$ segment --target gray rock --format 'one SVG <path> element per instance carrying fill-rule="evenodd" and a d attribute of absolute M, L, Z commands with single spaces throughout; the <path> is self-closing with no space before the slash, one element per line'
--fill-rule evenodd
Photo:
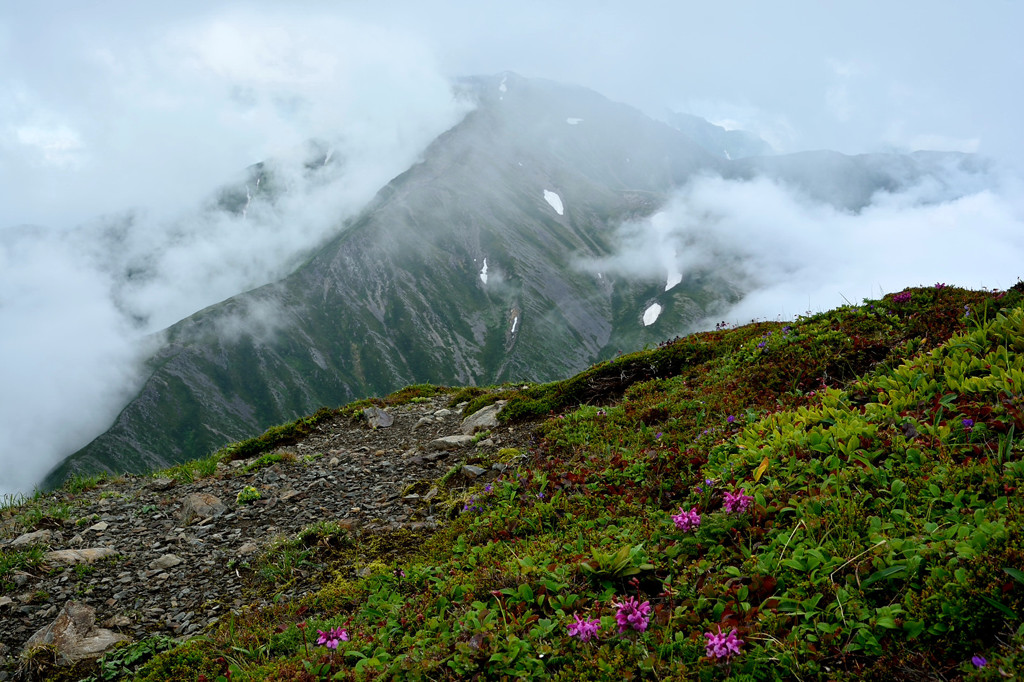
<path fill-rule="evenodd" d="M 41 530 L 21 535 L 11 542 L 10 546 L 14 547 L 27 545 L 40 544 L 49 544 L 53 533 L 49 530 Z"/>
<path fill-rule="evenodd" d="M 485 473 L 486 469 L 473 465 L 464 465 L 461 470 L 463 474 L 469 478 L 476 478 Z"/>
<path fill-rule="evenodd" d="M 227 507 L 214 495 L 207 493 L 193 493 L 186 496 L 182 502 L 182 507 L 178 515 L 181 522 L 186 524 L 197 518 L 203 519 L 222 515 L 227 511 Z"/>
<path fill-rule="evenodd" d="M 430 442 L 427 447 L 428 450 L 438 450 L 449 451 L 458 449 L 466 446 L 472 444 L 473 440 L 473 436 L 463 435 L 453 435 L 436 439 Z"/>
<path fill-rule="evenodd" d="M 149 564 L 149 568 L 153 570 L 165 570 L 183 563 L 183 560 L 175 554 L 165 554 L 160 557 Z"/>
<path fill-rule="evenodd" d="M 258 545 L 252 542 L 246 542 L 238 549 L 237 553 L 240 555 L 248 555 L 253 553 L 258 550 Z"/>
<path fill-rule="evenodd" d="M 117 551 L 110 548 L 102 547 L 98 548 L 74 549 L 60 550 L 49 552 L 44 555 L 44 560 L 56 563 L 71 565 L 82 563 L 92 563 L 100 559 L 119 555 Z"/>
<path fill-rule="evenodd" d="M 79 602 L 67 601 L 53 622 L 37 631 L 25 644 L 23 652 L 27 652 L 34 647 L 42 645 L 51 645 L 55 647 L 60 657 L 61 663 L 67 665 L 82 659 L 98 656 L 109 649 L 115 644 L 127 638 L 123 635 L 96 626 L 96 615 L 94 609 L 87 605 Z"/>
<path fill-rule="evenodd" d="M 109 523 L 101 521 L 93 525 L 88 528 L 87 531 L 101 532 L 105 531 L 109 527 Z"/>
<path fill-rule="evenodd" d="M 434 423 L 433 419 L 425 416 L 419 419 L 413 427 L 414 431 L 420 428 Z"/>
<path fill-rule="evenodd" d="M 156 478 L 149 482 L 146 487 L 155 491 L 163 491 L 172 487 L 176 484 L 176 480 L 171 478 L 162 478 Z"/>
<path fill-rule="evenodd" d="M 379 408 L 371 406 L 363 409 L 363 414 L 372 429 L 391 427 L 394 422 L 394 417 L 387 412 Z"/>
<path fill-rule="evenodd" d="M 462 421 L 461 432 L 466 435 L 472 435 L 480 431 L 484 431 L 492 429 L 498 426 L 497 416 L 507 401 L 498 401 L 493 404 L 480 409 Z"/>
<path fill-rule="evenodd" d="M 132 621 L 127 615 L 119 614 L 109 618 L 103 622 L 103 627 L 127 627 L 131 625 Z"/>
<path fill-rule="evenodd" d="M 453 412 L 449 409 L 443 408 L 433 412 L 433 416 L 437 418 L 444 418 L 450 415 Z"/>

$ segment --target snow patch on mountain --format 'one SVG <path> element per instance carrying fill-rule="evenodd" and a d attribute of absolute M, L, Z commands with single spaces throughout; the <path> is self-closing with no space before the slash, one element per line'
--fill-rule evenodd
<path fill-rule="evenodd" d="M 555 210 L 558 215 L 564 215 L 564 209 L 562 201 L 559 195 L 552 191 L 545 189 L 544 192 L 544 198 L 551 207 Z"/>
<path fill-rule="evenodd" d="M 567 124 L 572 125 L 578 125 L 579 123 L 583 121 L 583 118 L 578 118 L 570 117 L 566 119 Z"/>
<path fill-rule="evenodd" d="M 644 326 L 649 326 L 657 320 L 662 310 L 662 306 L 658 303 L 654 303 L 646 309 L 643 315 L 643 322 Z"/>
<path fill-rule="evenodd" d="M 487 260 L 488 259 L 484 258 L 482 268 L 479 275 L 482 282 L 485 284 L 488 282 L 488 269 Z"/>
<path fill-rule="evenodd" d="M 512 323 L 511 332 L 509 333 L 515 334 L 517 328 L 519 317 L 515 316 Z"/>

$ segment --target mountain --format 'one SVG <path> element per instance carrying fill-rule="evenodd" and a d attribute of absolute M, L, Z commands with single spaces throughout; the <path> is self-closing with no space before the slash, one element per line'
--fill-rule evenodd
<path fill-rule="evenodd" d="M 188 460 L 303 414 L 418 382 L 477 385 L 558 378 L 593 363 L 690 330 L 695 322 L 742 295 L 724 273 L 689 276 L 666 290 L 666 278 L 637 282 L 578 267 L 578 263 L 613 253 L 616 229 L 624 222 L 652 214 L 678 188 L 699 173 L 741 178 L 763 174 L 805 184 L 808 194 L 855 208 L 868 190 L 888 188 L 929 171 L 913 157 L 873 158 L 812 155 L 805 158 L 765 157 L 730 162 L 711 153 L 681 131 L 589 90 L 508 74 L 461 80 L 457 90 L 477 103 L 474 110 L 427 149 L 421 161 L 383 187 L 366 209 L 284 279 L 233 297 L 182 320 L 162 333 L 162 348 L 148 360 L 148 379 L 109 429 L 50 473 L 44 485 L 55 486 L 75 472 L 140 472 Z M 244 211 L 242 193 L 224 192 L 219 201 Z M 849 197 L 833 190 L 855 175 L 859 190 Z"/>
<path fill-rule="evenodd" d="M 739 159 L 754 156 L 770 155 L 774 153 L 772 146 L 755 134 L 741 130 L 731 130 L 712 123 L 698 116 L 673 111 L 668 117 L 667 123 L 689 137 L 712 155 L 729 160 Z"/>

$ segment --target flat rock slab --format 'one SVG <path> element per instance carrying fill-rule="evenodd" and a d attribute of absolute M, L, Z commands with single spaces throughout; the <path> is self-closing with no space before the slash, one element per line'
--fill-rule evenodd
<path fill-rule="evenodd" d="M 24 534 L 10 542 L 10 546 L 14 547 L 37 544 L 48 544 L 52 536 L 52 532 L 46 529 Z"/>
<path fill-rule="evenodd" d="M 462 448 L 472 444 L 473 440 L 473 436 L 463 435 L 453 435 L 436 439 L 430 442 L 427 447 L 428 450 L 437 450 L 450 451 Z"/>
<path fill-rule="evenodd" d="M 53 645 L 61 657 L 61 663 L 68 664 L 86 658 L 98 656 L 120 641 L 127 639 L 124 635 L 97 627 L 95 610 L 89 606 L 79 602 L 67 601 L 53 622 L 37 631 L 26 643 L 23 651 L 27 652 L 33 647 L 43 645 Z"/>
<path fill-rule="evenodd" d="M 164 570 L 178 565 L 183 563 L 183 559 L 174 554 L 165 554 L 160 557 L 149 564 L 149 568 L 153 570 Z"/>
<path fill-rule="evenodd" d="M 113 549 L 104 547 L 98 548 L 74 549 L 59 550 L 49 552 L 44 555 L 44 560 L 52 562 L 70 565 L 82 563 L 92 563 L 98 560 L 118 555 L 117 551 Z"/>

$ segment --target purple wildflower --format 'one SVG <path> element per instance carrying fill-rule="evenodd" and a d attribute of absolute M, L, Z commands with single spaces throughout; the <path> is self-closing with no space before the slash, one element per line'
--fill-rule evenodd
<path fill-rule="evenodd" d="M 964 430 L 970 433 L 974 425 L 974 420 L 970 418 L 961 419 Z"/>
<path fill-rule="evenodd" d="M 651 607 L 649 601 L 641 603 L 634 597 L 628 597 L 622 601 L 614 604 L 617 609 L 616 618 L 619 628 L 620 634 L 631 628 L 638 631 L 642 632 L 647 629 Z"/>
<path fill-rule="evenodd" d="M 684 531 L 692 531 L 699 527 L 701 521 L 701 517 L 697 511 L 697 507 L 693 507 L 689 512 L 685 511 L 680 506 L 679 513 L 671 517 L 677 529 Z"/>
<path fill-rule="evenodd" d="M 591 620 L 583 618 L 578 613 L 573 616 L 575 616 L 575 622 L 568 625 L 568 632 L 570 636 L 578 637 L 581 642 L 587 642 L 596 637 L 597 633 L 600 628 L 600 623 L 599 619 L 593 619 Z"/>
<path fill-rule="evenodd" d="M 709 640 L 706 645 L 706 655 L 710 658 L 719 659 L 728 658 L 736 654 L 740 653 L 740 647 L 744 642 L 736 636 L 737 631 L 734 627 L 728 635 L 722 633 L 720 624 L 718 634 L 711 632 L 707 632 L 703 635 Z"/>
<path fill-rule="evenodd" d="M 741 513 L 745 512 L 753 501 L 753 497 L 744 494 L 746 490 L 742 488 L 737 492 L 725 491 L 724 508 L 726 512 L 733 513 Z"/>
<path fill-rule="evenodd" d="M 893 296 L 893 301 L 897 303 L 902 303 L 907 301 L 912 298 L 912 292 L 903 292 Z"/>
<path fill-rule="evenodd" d="M 728 415 L 727 420 L 728 423 L 733 423 L 737 420 L 736 419 L 735 415 Z"/>
<path fill-rule="evenodd" d="M 349 635 L 345 629 L 339 627 L 331 629 L 326 632 L 318 630 L 319 637 L 317 641 L 317 645 L 323 645 L 332 650 L 336 650 L 340 641 L 349 641 Z"/>
<path fill-rule="evenodd" d="M 982 668 L 986 666 L 988 662 L 985 658 L 979 655 L 974 655 L 971 660 L 972 664 L 978 668 Z"/>

